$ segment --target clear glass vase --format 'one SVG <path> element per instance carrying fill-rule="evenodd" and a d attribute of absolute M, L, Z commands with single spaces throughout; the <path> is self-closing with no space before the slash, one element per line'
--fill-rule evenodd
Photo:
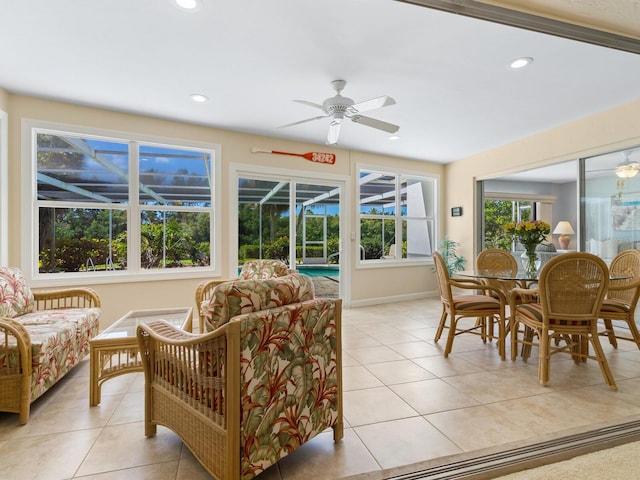
<path fill-rule="evenodd" d="M 536 276 L 541 265 L 541 259 L 536 251 L 536 245 L 525 245 L 525 250 L 521 256 L 521 260 L 524 272 L 530 276 Z"/>

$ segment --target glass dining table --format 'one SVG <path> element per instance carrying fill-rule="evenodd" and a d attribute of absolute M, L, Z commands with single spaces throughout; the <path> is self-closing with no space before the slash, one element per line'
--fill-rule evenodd
<path fill-rule="evenodd" d="M 518 270 L 515 274 L 509 270 L 487 269 L 473 269 L 454 272 L 453 276 L 472 278 L 478 280 L 493 280 L 499 282 L 513 282 L 517 288 L 528 289 L 537 284 L 538 281 L 539 271 L 533 274 Z M 505 291 L 509 308 L 509 320 L 505 328 L 505 334 L 510 333 L 511 325 L 514 325 L 515 308 L 518 303 L 526 303 L 536 301 L 535 296 L 511 295 L 509 291 L 513 288 L 507 288 Z M 633 276 L 629 274 L 616 273 L 610 272 L 609 282 L 628 279 Z"/>

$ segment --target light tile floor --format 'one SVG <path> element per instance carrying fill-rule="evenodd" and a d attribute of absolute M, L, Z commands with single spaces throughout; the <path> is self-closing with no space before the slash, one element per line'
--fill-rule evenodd
<path fill-rule="evenodd" d="M 605 384 L 595 361 L 576 365 L 570 359 L 554 358 L 548 387 L 538 385 L 536 356 L 526 363 L 499 360 L 495 344 L 483 344 L 478 336 L 457 336 L 449 359 L 442 358 L 443 341 L 434 345 L 433 338 L 442 307 L 436 298 L 343 310 L 343 338 L 345 438 L 335 445 L 330 430 L 323 433 L 259 476 L 262 480 L 303 480 L 355 477 L 380 478 L 415 468 L 406 465 L 442 462 L 445 457 L 471 455 L 475 451 L 525 443 L 602 423 L 628 420 L 640 416 L 640 351 L 628 341 L 615 350 L 603 341 L 619 390 L 614 392 Z M 100 406 L 89 408 L 89 363 L 86 359 L 33 405 L 30 422 L 18 427 L 16 414 L 0 413 L 0 478 L 55 480 L 77 478 L 103 480 L 126 478 L 164 480 L 193 480 L 210 478 L 174 433 L 160 426 L 156 437 L 145 439 L 143 425 L 143 374 L 128 374 L 105 383 Z"/>

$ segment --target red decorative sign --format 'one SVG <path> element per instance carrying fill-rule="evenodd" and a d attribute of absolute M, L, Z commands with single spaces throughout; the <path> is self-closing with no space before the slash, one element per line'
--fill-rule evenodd
<path fill-rule="evenodd" d="M 279 151 L 271 150 L 264 150 L 253 147 L 252 150 L 253 153 L 261 152 L 259 153 L 267 153 L 283 155 L 288 155 L 301 157 L 313 162 L 320 163 L 329 164 L 333 165 L 336 160 L 335 154 L 330 153 L 314 152 L 310 152 L 302 154 Z"/>

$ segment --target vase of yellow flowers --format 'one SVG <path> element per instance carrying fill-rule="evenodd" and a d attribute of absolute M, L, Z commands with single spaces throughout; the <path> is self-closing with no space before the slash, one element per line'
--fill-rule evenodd
<path fill-rule="evenodd" d="M 504 231 L 515 240 L 516 240 L 524 246 L 525 250 L 522 256 L 523 268 L 528 275 L 535 275 L 540 267 L 541 262 L 536 252 L 536 247 L 545 241 L 551 230 L 549 223 L 539 220 L 532 221 L 510 222 L 504 226 Z"/>

